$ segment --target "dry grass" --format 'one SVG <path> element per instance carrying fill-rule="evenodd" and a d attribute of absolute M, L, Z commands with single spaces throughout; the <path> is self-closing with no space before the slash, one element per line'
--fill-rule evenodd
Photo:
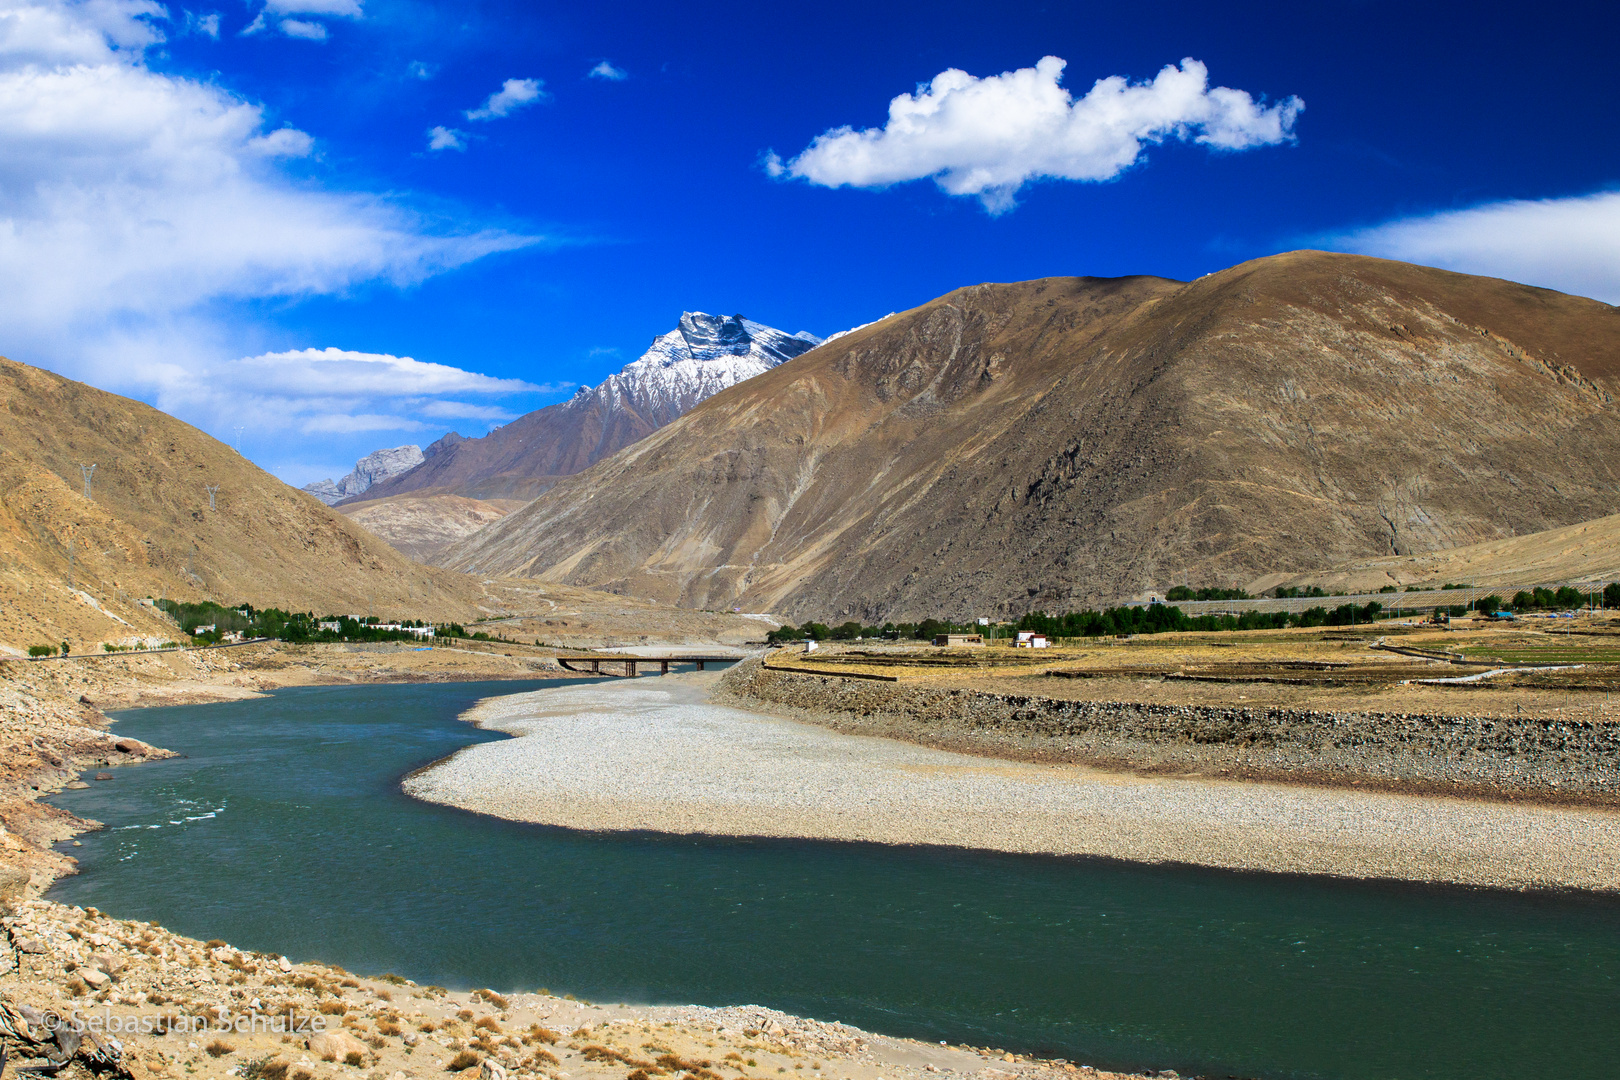
<path fill-rule="evenodd" d="M 478 1053 L 468 1050 L 462 1050 L 446 1066 L 447 1071 L 457 1072 L 479 1066 L 483 1059 Z"/>
<path fill-rule="evenodd" d="M 359 1067 L 365 1064 L 365 1055 L 359 1051 L 349 1051 L 345 1056 L 344 1060 L 346 1064 L 355 1067 Z"/>
<path fill-rule="evenodd" d="M 206 1046 L 206 1052 L 212 1057 L 217 1058 L 231 1054 L 235 1052 L 235 1047 L 231 1044 L 219 1039 L 215 1039 Z"/>

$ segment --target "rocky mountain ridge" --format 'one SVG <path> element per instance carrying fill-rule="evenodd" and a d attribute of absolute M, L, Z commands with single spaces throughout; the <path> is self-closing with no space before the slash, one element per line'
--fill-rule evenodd
<path fill-rule="evenodd" d="M 356 497 L 380 482 L 408 471 L 425 461 L 424 451 L 418 446 L 412 444 L 389 449 L 379 449 L 358 460 L 353 470 L 338 481 L 327 479 L 305 485 L 302 489 L 330 506 L 348 498 Z M 435 442 L 434 447 L 439 448 L 441 444 Z M 460 438 L 452 432 L 450 437 Z"/>
<path fill-rule="evenodd" d="M 1297 251 L 1243 264 L 1188 284 L 1160 278 L 1063 278 L 966 288 L 858 331 L 714 396 L 637 444 L 556 485 L 529 505 L 447 549 L 438 562 L 479 574 L 537 577 L 699 607 L 773 611 L 789 619 L 1002 615 L 1101 604 L 1182 581 L 1225 586 L 1383 555 L 1427 552 L 1567 525 L 1620 512 L 1620 311 L 1599 302 L 1501 281 L 1357 256 Z"/>
<path fill-rule="evenodd" d="M 684 311 L 675 329 L 656 338 L 642 356 L 594 387 L 582 386 L 570 400 L 529 413 L 481 438 L 464 438 L 453 432 L 429 447 L 421 464 L 348 497 L 348 504 L 412 493 L 418 496 L 453 495 L 484 501 L 530 499 L 553 484 L 657 430 L 715 393 L 758 375 L 819 345 L 822 339 L 806 332 L 789 334 L 737 315 L 727 317 Z"/>

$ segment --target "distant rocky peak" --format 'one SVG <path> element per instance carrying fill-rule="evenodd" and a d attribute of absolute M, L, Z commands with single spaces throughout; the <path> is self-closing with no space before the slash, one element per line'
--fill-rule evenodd
<path fill-rule="evenodd" d="M 678 330 L 693 358 L 708 359 L 721 354 L 742 355 L 749 351 L 753 340 L 741 315 L 728 317 L 714 316 L 701 312 L 683 312 L 678 323 Z"/>
<path fill-rule="evenodd" d="M 359 460 L 351 472 L 335 483 L 329 479 L 306 485 L 303 489 L 329 505 L 360 494 L 382 481 L 407 471 L 425 461 L 425 455 L 419 446 L 412 444 L 399 447 L 374 451 Z"/>

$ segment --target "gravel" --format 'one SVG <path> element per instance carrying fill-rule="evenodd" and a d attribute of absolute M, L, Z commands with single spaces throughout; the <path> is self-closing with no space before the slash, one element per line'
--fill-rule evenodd
<path fill-rule="evenodd" d="M 709 703 L 713 676 L 674 677 L 560 688 L 488 699 L 465 718 L 519 738 L 470 747 L 406 780 L 405 791 L 419 798 L 510 819 L 583 829 L 787 837 L 929 845 L 1199 864 L 1224 868 L 1388 878 L 1522 888 L 1559 887 L 1620 891 L 1620 813 L 1246 782 L 1135 776 L 1076 766 L 1001 761 L 831 730 Z"/>

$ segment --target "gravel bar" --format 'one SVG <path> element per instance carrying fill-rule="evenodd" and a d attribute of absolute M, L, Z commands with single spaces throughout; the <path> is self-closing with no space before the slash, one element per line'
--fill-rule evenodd
<path fill-rule="evenodd" d="M 1620 812 L 1247 782 L 1141 776 L 1078 766 L 999 761 L 885 739 L 854 735 L 714 704 L 707 700 L 713 674 L 555 688 L 485 700 L 463 718 L 518 737 L 469 747 L 405 780 L 406 792 L 421 799 L 509 819 L 587 830 L 805 838 L 956 847 L 1194 864 L 1234 869 L 1414 880 L 1515 888 L 1571 888 L 1620 892 Z"/>

